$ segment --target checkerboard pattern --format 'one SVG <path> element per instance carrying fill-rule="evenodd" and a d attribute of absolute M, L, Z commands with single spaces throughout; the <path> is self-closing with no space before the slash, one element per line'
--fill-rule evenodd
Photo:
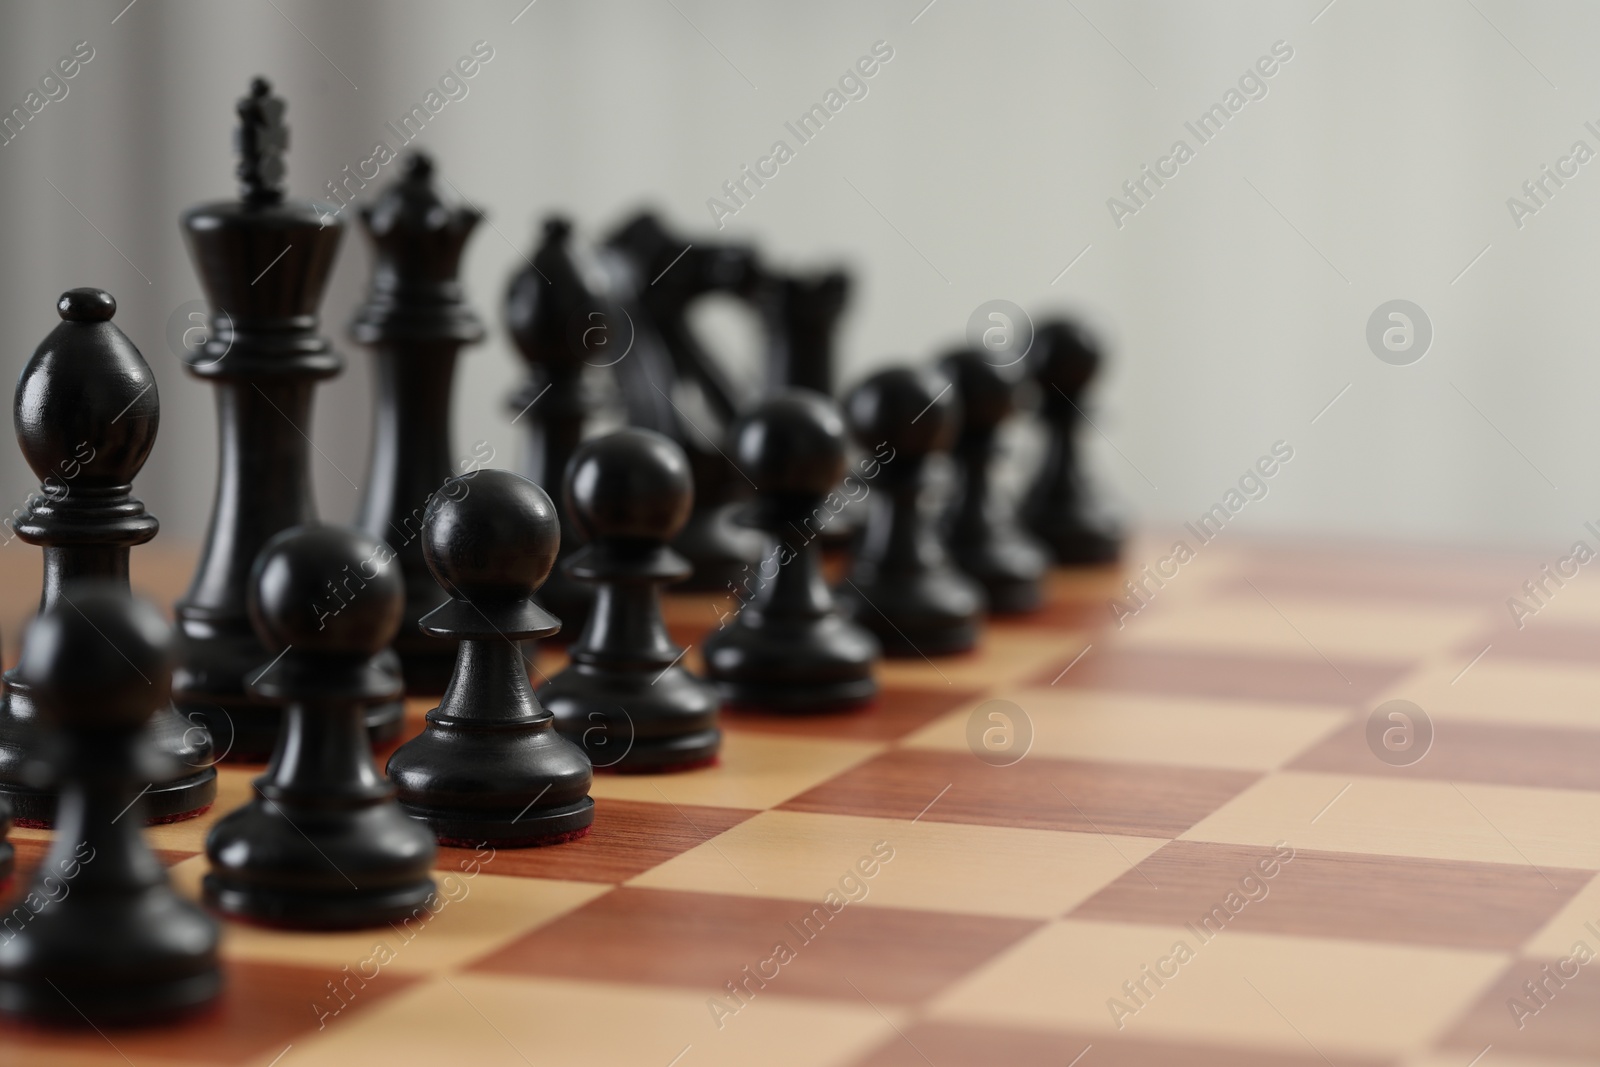
<path fill-rule="evenodd" d="M 1208 545 L 1119 629 L 1108 606 L 1124 574 L 1057 574 L 1049 606 L 1035 618 L 993 624 L 974 655 L 886 664 L 882 700 L 867 712 L 799 719 L 730 713 L 721 763 L 686 775 L 597 777 L 594 833 L 579 842 L 528 851 L 441 850 L 437 912 L 406 926 L 322 936 L 227 926 L 228 992 L 220 1011 L 171 1028 L 71 1034 L 0 1031 L 0 1062 L 85 1064 L 392 1064 L 873 1067 L 1217 1065 L 1579 1067 L 1600 1054 L 1600 583 L 1580 576 L 1518 629 L 1506 605 L 1540 561 L 1464 554 L 1238 541 Z M 1375 755 L 1367 718 L 1393 698 L 1416 703 L 1432 723 L 1431 748 L 1406 767 Z M 208 817 L 149 831 L 182 890 L 196 892 Z M 673 598 L 669 622 L 693 655 L 718 614 L 705 599 Z M 241 803 L 258 768 L 224 768 L 219 812 Z M 23 869 L 39 862 L 47 835 L 16 833 Z M 1146 543 L 1129 551 L 1133 566 L 1164 553 Z"/>

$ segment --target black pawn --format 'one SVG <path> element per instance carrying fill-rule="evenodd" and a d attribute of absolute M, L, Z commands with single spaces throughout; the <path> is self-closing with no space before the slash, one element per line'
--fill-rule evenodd
<path fill-rule="evenodd" d="M 482 215 L 471 207 L 446 205 L 434 187 L 432 159 L 419 152 L 407 158 L 402 176 L 359 214 L 377 257 L 367 298 L 356 314 L 350 332 L 353 339 L 372 348 L 376 361 L 378 391 L 371 465 L 358 523 L 369 535 L 394 545 L 406 591 L 406 615 L 395 641 L 408 694 L 436 696 L 444 691 L 454 659 L 454 645 L 421 633 L 416 622 L 445 598 L 427 571 L 421 552 L 420 530 L 428 500 L 452 474 L 450 405 L 459 347 L 482 340 L 484 328 L 464 298 L 458 275 L 462 250 Z"/>
<path fill-rule="evenodd" d="M 216 823 L 205 841 L 211 869 L 202 882 L 205 901 L 223 914 L 263 924 L 308 929 L 354 928 L 397 921 L 424 907 L 435 890 L 429 871 L 437 850 L 431 834 L 406 816 L 373 761 L 364 724 L 364 708 L 400 694 L 400 675 L 383 656 L 400 624 L 404 609 L 403 585 L 391 548 L 351 528 L 313 524 L 282 531 L 267 542 L 252 569 L 249 608 L 258 636 L 271 659 L 252 675 L 249 692 L 285 706 L 284 727 L 265 773 L 254 781 L 254 798 Z"/>
<path fill-rule="evenodd" d="M 5 919 L 6 936 L 0 940 L 0 1012 L 43 1022 L 101 1026 L 152 1022 L 199 1008 L 213 1000 L 221 990 L 217 923 L 170 888 L 165 868 L 143 840 L 137 819 L 125 818 L 143 783 L 159 776 L 166 761 L 150 743 L 147 727 L 153 713 L 169 703 L 174 634 L 154 605 L 132 598 L 118 582 L 93 581 L 69 584 L 27 631 L 18 668 L 45 720 L 60 792 L 56 832 L 25 899 L 47 902 L 37 909 L 20 906 Z"/>
<path fill-rule="evenodd" d="M 553 216 L 544 221 L 542 242 L 527 265 L 511 279 L 504 308 L 511 335 L 530 369 L 529 380 L 509 398 L 514 422 L 524 426 L 529 437 L 525 473 L 536 485 L 557 487 L 600 401 L 587 379 L 586 365 L 602 366 L 625 353 L 626 342 L 612 335 L 620 329 L 582 278 L 570 251 L 571 224 L 563 217 Z M 540 600 L 562 621 L 565 634 L 580 632 L 594 594 L 592 588 L 568 575 L 563 565 L 580 543 L 563 502 L 558 502 L 561 542 L 555 567 L 540 591 Z"/>
<path fill-rule="evenodd" d="M 881 466 L 869 503 L 868 519 L 853 563 L 839 595 L 856 620 L 879 636 L 886 655 L 902 657 L 946 655 L 970 650 L 977 641 L 984 604 L 981 589 L 952 565 L 933 516 L 926 507 L 929 459 L 952 446 L 960 421 L 959 402 L 951 382 L 932 368 L 896 367 L 879 372 L 857 386 L 847 398 L 846 409 L 856 440 Z"/>
<path fill-rule="evenodd" d="M 1115 562 L 1120 552 L 1120 533 L 1096 514 L 1087 481 L 1081 469 L 1076 437 L 1083 421 L 1083 396 L 1102 365 L 1101 345 L 1078 323 L 1052 320 L 1039 326 L 1028 356 L 1029 368 L 1040 387 L 1040 412 L 1047 436 L 1044 459 L 1024 499 L 1021 514 L 1025 525 L 1051 549 L 1057 562 L 1069 565 L 1089 565 Z"/>
<path fill-rule="evenodd" d="M 252 698 L 245 683 L 269 658 L 251 626 L 247 605 L 250 570 L 265 541 L 284 529 L 316 521 L 311 474 L 311 406 L 316 384 L 340 372 L 344 360 L 318 332 L 317 313 L 343 230 L 342 222 L 314 204 L 285 198 L 286 107 L 259 77 L 237 105 L 240 199 L 199 205 L 183 214 L 181 226 L 212 315 L 205 342 L 184 356 L 189 373 L 214 386 L 220 447 L 216 494 L 206 538 L 190 588 L 174 607 L 182 639 L 173 688 L 179 712 L 206 724 L 229 759 L 262 759 L 274 749 L 282 719 L 282 702 Z M 404 708 L 398 699 L 368 710 L 376 738 L 391 738 L 399 733 Z"/>
<path fill-rule="evenodd" d="M 759 565 L 760 587 L 734 619 L 707 639 L 704 649 L 708 675 L 729 703 L 783 712 L 821 712 L 866 703 L 878 692 L 873 670 L 881 649 L 873 635 L 841 614 L 822 574 L 818 532 L 830 512 L 823 502 L 846 472 L 846 428 L 835 404 L 818 393 L 799 389 L 783 391 L 764 401 L 734 425 L 730 440 L 735 461 L 760 489 L 742 515 L 742 521 L 770 535 L 775 546 Z"/>
<path fill-rule="evenodd" d="M 428 567 L 451 597 L 421 622 L 427 633 L 460 642 L 454 673 L 439 706 L 428 713 L 425 730 L 393 753 L 387 766 L 406 812 L 427 825 L 442 843 L 470 846 L 518 847 L 554 843 L 585 834 L 593 821 L 592 767 L 582 750 L 556 732 L 554 716 L 536 700 L 516 641 L 551 636 L 561 624 L 533 600 L 556 559 L 559 527 L 553 503 L 539 486 L 506 470 L 481 469 L 451 480 L 430 506 L 424 523 L 423 546 Z"/>
<path fill-rule="evenodd" d="M 596 588 L 595 607 L 570 653 L 571 664 L 537 691 L 562 733 L 584 747 L 596 767 L 627 771 L 679 770 L 713 761 L 722 736 L 716 722 L 720 698 L 712 686 L 692 675 L 680 663 L 685 652 L 671 641 L 661 614 L 660 588 L 689 576 L 690 564 L 668 545 L 687 520 L 692 504 L 691 474 L 685 453 L 669 438 L 649 430 L 627 429 L 588 442 L 579 448 L 566 472 L 565 499 L 575 527 L 589 541 L 568 564 L 572 576 Z"/>
<path fill-rule="evenodd" d="M 962 412 L 960 431 L 952 451 L 955 487 L 946 518 L 946 543 L 957 565 L 983 586 L 989 611 L 998 614 L 1020 613 L 1038 608 L 1042 597 L 1042 579 L 1050 561 L 1044 547 L 1019 526 L 1012 503 L 995 484 L 993 474 L 1001 458 L 998 434 L 1003 424 L 1015 411 L 1019 380 L 1015 367 L 996 364 L 990 355 L 979 349 L 964 349 L 947 356 L 940 366 L 955 384 Z"/>
<path fill-rule="evenodd" d="M 135 346 L 111 320 L 117 307 L 113 297 L 102 290 L 85 288 L 65 292 L 56 305 L 62 321 L 39 346 L 21 373 L 15 392 L 14 423 L 23 454 L 43 483 L 15 524 L 17 536 L 44 549 L 44 578 L 39 611 L 54 608 L 66 581 L 100 577 L 128 588 L 130 548 L 153 539 L 160 525 L 129 492 L 156 440 L 160 411 L 156 379 Z M 142 796 L 140 814 L 149 821 L 164 822 L 196 816 L 210 806 L 216 794 L 212 741 L 206 729 L 183 720 L 169 702 L 158 706 L 148 729 L 157 748 L 167 757 L 162 774 Z M 56 793 L 31 781 L 38 713 L 29 684 L 12 670 L 0 706 L 0 795 L 10 797 L 18 820 L 28 826 L 49 826 L 54 817 Z"/>

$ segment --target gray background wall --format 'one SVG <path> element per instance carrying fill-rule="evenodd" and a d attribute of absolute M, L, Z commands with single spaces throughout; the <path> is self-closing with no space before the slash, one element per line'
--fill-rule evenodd
<path fill-rule="evenodd" d="M 230 125 L 250 74 L 267 73 L 290 103 L 292 191 L 313 197 L 481 39 L 495 56 L 421 136 L 448 178 L 492 218 L 470 246 L 465 275 L 492 339 L 464 359 L 456 408 L 458 452 L 486 439 L 508 465 L 518 444 L 502 399 L 520 373 L 499 319 L 502 288 L 546 210 L 566 210 L 591 237 L 646 200 L 686 229 L 710 228 L 706 201 L 881 39 L 895 54 L 854 100 L 730 221 L 724 235 L 757 240 L 772 259 L 806 266 L 848 258 L 861 280 L 841 345 L 849 377 L 891 359 L 926 356 L 959 337 L 972 310 L 987 299 L 1086 312 L 1112 340 L 1117 357 L 1096 397 L 1095 475 L 1137 522 L 1157 528 L 1200 514 L 1281 438 L 1296 456 L 1237 521 L 1241 529 L 1565 548 L 1600 511 L 1593 298 L 1600 161 L 1585 166 L 1518 228 L 1506 200 L 1581 139 L 1600 152 L 1600 71 L 1592 61 L 1600 8 L 1576 2 L 1310 0 L 1264 3 L 918 0 L 792 4 L 699 0 L 384 2 L 98 0 L 0 5 L 0 105 L 11 108 L 81 39 L 95 57 L 0 155 L 0 359 L 12 375 L 55 321 L 53 299 L 68 286 L 98 284 L 119 297 L 119 321 L 157 369 L 165 407 L 160 442 L 138 488 L 173 540 L 199 538 L 209 505 L 216 449 L 209 390 L 184 375 L 166 340 L 168 316 L 199 293 L 175 224 L 184 206 L 233 194 Z M 317 490 L 327 517 L 350 517 L 364 472 L 370 388 L 368 355 L 348 345 L 349 370 L 319 394 Z M 1185 131 L 1279 40 L 1294 51 L 1253 99 L 1120 229 L 1105 202 Z M 1426 357 L 1406 367 L 1380 362 L 1364 336 L 1371 312 L 1396 297 L 1421 305 L 1435 330 Z M 364 239 L 349 232 L 324 312 L 339 339 L 366 278 Z M 710 325 L 732 359 L 748 358 L 753 332 L 726 308 Z M 13 449 L 0 449 L 0 495 L 19 504 L 34 481 Z"/>

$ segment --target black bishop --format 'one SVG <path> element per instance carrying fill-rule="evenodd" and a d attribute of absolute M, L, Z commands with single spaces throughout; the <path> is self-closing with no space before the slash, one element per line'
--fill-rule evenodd
<path fill-rule="evenodd" d="M 103 290 L 84 288 L 65 292 L 56 304 L 61 320 L 23 367 L 14 396 L 14 423 L 24 456 L 43 484 L 14 525 L 19 538 L 43 548 L 44 568 L 40 613 L 56 607 L 66 582 L 99 577 L 128 589 L 130 549 L 154 538 L 160 525 L 131 494 L 132 482 L 149 456 L 157 435 L 161 407 L 153 373 L 129 338 L 112 322 L 117 302 Z M 155 708 L 148 729 L 152 743 L 166 757 L 139 804 L 146 820 L 165 822 L 197 816 L 211 805 L 217 791 L 212 738 L 206 727 L 180 717 L 168 699 Z M 56 792 L 34 780 L 37 751 L 33 736 L 39 715 L 29 683 L 14 670 L 7 673 L 6 693 L 0 700 L 0 796 L 9 796 L 21 825 L 48 826 L 54 817 Z"/>

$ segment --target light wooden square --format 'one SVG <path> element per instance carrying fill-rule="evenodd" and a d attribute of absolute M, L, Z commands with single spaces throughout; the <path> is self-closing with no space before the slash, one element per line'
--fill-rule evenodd
<path fill-rule="evenodd" d="M 1066 921 L 1047 926 L 939 997 L 929 1013 L 938 1018 L 978 1023 L 1034 1026 L 1156 1040 L 1207 1042 L 1264 1048 L 1313 1058 L 1341 1053 L 1381 1056 L 1428 1048 L 1481 993 L 1508 961 L 1504 954 L 1249 933 L 1247 911 L 1236 922 L 1204 943 L 1185 927 Z M 1143 979 L 1146 991 L 1135 1002 L 1122 985 Z M 1181 966 L 1171 955 L 1182 941 L 1193 955 Z M 1171 977 L 1144 979 L 1145 966 L 1167 970 Z M 1121 1002 L 1131 1013 L 1113 1012 L 1113 1002 Z"/>
<path fill-rule="evenodd" d="M 1242 594 L 1196 603 L 1188 603 L 1134 618 L 1116 636 L 1129 644 L 1177 648 L 1221 649 L 1236 653 L 1248 650 L 1386 661 L 1403 661 L 1451 650 L 1491 626 L 1491 612 L 1399 602 L 1370 603 L 1273 594 L 1270 602 L 1246 588 Z"/>
<path fill-rule="evenodd" d="M 625 1067 L 681 1065 L 744 1067 L 842 1067 L 896 1034 L 890 1020 L 903 1027 L 903 1014 L 889 1009 L 883 1016 L 866 1003 L 836 1003 L 765 995 L 718 1026 L 707 1006 L 708 992 L 578 981 L 518 978 L 464 973 L 424 983 L 343 1022 L 337 1021 L 283 1063 L 283 1067 L 347 1067 L 370 1062 L 375 1049 L 405 1049 L 406 1063 L 470 1064 L 474 1067 Z"/>
<path fill-rule="evenodd" d="M 1600 730 L 1600 667 L 1558 661 L 1521 659 L 1496 655 L 1493 645 L 1475 664 L 1470 654 L 1444 659 L 1436 657 L 1405 676 L 1372 701 L 1372 707 L 1390 698 L 1402 698 L 1416 703 L 1433 718 Z"/>
<path fill-rule="evenodd" d="M 630 885 L 820 902 L 830 890 L 867 907 L 905 908 L 1011 917 L 1048 918 L 1061 915 L 1131 868 L 1166 842 L 1159 839 L 779 811 L 761 814 L 631 880 Z M 872 878 L 861 878 L 856 865 L 882 840 L 893 850 L 893 859 L 878 865 Z M 852 891 L 840 881 L 851 874 L 863 888 Z"/>
<path fill-rule="evenodd" d="M 1266 776 L 1182 835 L 1182 839 L 1264 845 L 1285 841 L 1296 848 L 1512 864 L 1600 870 L 1600 792 L 1518 787 L 1415 779 L 1374 778 L 1300 772 L 1282 772 Z"/>

